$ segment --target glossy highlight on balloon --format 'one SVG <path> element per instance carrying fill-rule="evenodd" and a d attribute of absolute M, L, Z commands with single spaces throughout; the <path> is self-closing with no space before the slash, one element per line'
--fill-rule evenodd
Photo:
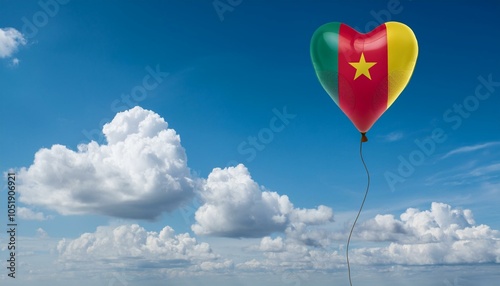
<path fill-rule="evenodd" d="M 398 22 L 388 22 L 381 25 L 366 34 L 358 32 L 345 24 L 337 22 L 332 22 L 319 27 L 313 35 L 310 49 L 313 65 L 320 83 L 333 100 L 363 135 L 369 130 L 378 119 L 396 100 L 408 83 L 413 73 L 418 54 L 418 46 L 416 38 L 412 30 L 407 26 Z"/>

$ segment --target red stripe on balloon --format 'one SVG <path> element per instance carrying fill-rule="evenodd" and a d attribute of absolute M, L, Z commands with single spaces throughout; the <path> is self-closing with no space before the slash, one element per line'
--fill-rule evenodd
<path fill-rule="evenodd" d="M 387 33 L 385 25 L 381 25 L 372 31 L 366 34 L 360 34 L 349 26 L 341 24 L 339 33 L 338 66 L 338 80 L 339 102 L 340 107 L 343 111 L 351 120 L 360 132 L 367 132 L 375 122 L 387 108 L 388 90 L 388 68 Z M 361 75 L 355 79 L 356 69 L 350 63 L 359 63 L 362 52 L 366 62 L 376 62 L 376 64 L 369 69 L 371 79 L 364 75 Z"/>

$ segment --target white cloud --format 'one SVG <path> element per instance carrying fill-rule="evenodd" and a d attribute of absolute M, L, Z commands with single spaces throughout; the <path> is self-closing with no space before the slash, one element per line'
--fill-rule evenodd
<path fill-rule="evenodd" d="M 17 51 L 19 46 L 24 45 L 28 42 L 27 41 L 22 34 L 17 30 L 13 28 L 0 28 L 0 58 L 6 58 L 10 57 Z"/>
<path fill-rule="evenodd" d="M 479 150 L 485 149 L 490 147 L 500 145 L 500 142 L 496 141 L 494 142 L 488 142 L 483 144 L 479 144 L 470 146 L 466 146 L 454 149 L 455 150 L 450 151 L 441 158 L 442 159 L 449 157 L 453 155 L 472 152 Z"/>
<path fill-rule="evenodd" d="M 454 235 L 456 230 L 473 227 L 474 221 L 471 210 L 452 209 L 449 205 L 441 203 L 432 203 L 430 210 L 423 211 L 413 208 L 407 209 L 405 213 L 401 214 L 399 220 L 392 215 L 376 215 L 374 218 L 364 222 L 356 229 L 355 236 L 363 240 L 378 241 L 411 242 L 422 243 L 442 241 L 444 239 Z"/>
<path fill-rule="evenodd" d="M 490 165 L 479 167 L 470 171 L 470 176 L 485 176 L 489 174 L 493 174 L 496 178 L 497 177 L 500 171 L 500 163 L 495 163 Z"/>
<path fill-rule="evenodd" d="M 60 279 L 71 279 L 83 277 L 101 277 L 100 284 L 107 284 L 114 279 L 122 279 L 130 284 L 143 282 L 147 279 L 162 280 L 169 279 L 174 285 L 188 285 L 223 279 L 235 279 L 219 285 L 234 285 L 255 282 L 259 276 L 268 282 L 261 285 L 277 285 L 294 280 L 308 285 L 327 285 L 333 274 L 338 279 L 345 279 L 345 235 L 337 242 L 331 239 L 329 244 L 315 246 L 304 243 L 287 230 L 280 236 L 263 238 L 259 240 L 246 239 L 236 240 L 226 239 L 224 243 L 213 237 L 209 245 L 186 233 L 179 234 L 167 226 L 158 231 L 149 231 L 136 224 L 97 227 L 96 231 L 83 234 L 75 239 L 61 239 L 54 253 L 58 255 L 58 263 L 44 262 L 53 267 L 43 273 L 52 273 Z M 351 261 L 357 281 L 362 284 L 370 284 L 371 274 L 382 279 L 372 285 L 383 285 L 383 279 L 392 278 L 397 279 L 402 275 L 411 278 L 408 272 L 422 274 L 436 272 L 449 274 L 450 269 L 470 273 L 470 264 L 485 263 L 472 268 L 493 277 L 499 264 L 500 234 L 486 225 L 477 225 L 470 210 L 453 208 L 443 203 L 433 203 L 429 210 L 409 209 L 398 216 L 380 214 L 360 224 L 362 231 L 401 233 L 395 225 L 405 228 L 406 237 L 387 235 L 387 239 L 374 235 L 364 237 L 357 233 L 350 254 Z M 42 229 L 37 229 L 38 237 L 45 237 L 44 243 L 51 241 Z M 329 279 L 317 284 L 312 281 L 322 275 Z M 38 257 L 37 249 L 28 248 L 32 253 L 30 257 Z M 112 274 L 123 270 L 126 276 Z M 44 269 L 32 264 L 29 269 Z M 226 241 L 230 241 L 229 246 L 230 251 L 226 251 Z M 437 277 L 444 280 L 454 276 Z M 290 273 L 300 275 L 293 279 Z M 253 248 L 247 242 L 252 240 Z M 368 224 L 373 224 L 367 231 Z M 411 265 L 428 265 L 416 267 Z M 488 282 L 483 285 L 494 285 Z M 38 243 L 40 249 L 45 249 Z M 39 242 L 40 238 L 32 241 Z"/>
<path fill-rule="evenodd" d="M 451 168 L 445 168 L 445 170 L 438 172 L 426 179 L 426 184 L 431 185 L 440 184 L 444 186 L 456 186 L 461 185 L 476 186 L 476 188 L 482 188 L 483 185 L 499 183 L 500 179 L 499 173 L 500 169 L 500 165 L 498 157 L 498 154 L 483 154 L 483 156 L 474 156 L 474 158 L 469 161 L 463 162 Z"/>
<path fill-rule="evenodd" d="M 333 239 L 333 234 L 329 231 L 319 228 L 315 227 L 311 227 L 304 223 L 291 223 L 287 228 L 285 232 L 287 239 L 292 239 L 297 243 L 309 246 L 316 247 L 328 247 L 332 243 Z"/>
<path fill-rule="evenodd" d="M 75 265 L 84 265 L 98 269 L 102 267 L 111 269 L 116 267 L 134 269 L 167 269 L 171 271 L 164 275 L 172 275 L 176 272 L 181 273 L 187 270 L 191 273 L 202 271 L 218 271 L 232 268 L 232 261 L 227 259 L 220 259 L 220 255 L 214 254 L 209 244 L 203 242 L 201 243 L 187 233 L 177 234 L 171 227 L 165 226 L 160 232 L 148 231 L 135 223 L 130 225 L 108 226 L 99 226 L 94 233 L 85 233 L 73 240 L 65 239 L 60 240 L 57 246 L 57 250 L 59 254 L 59 262 L 68 267 Z"/>
<path fill-rule="evenodd" d="M 372 241 L 392 241 L 388 247 L 363 248 L 354 250 L 353 261 L 365 264 L 383 263 L 412 264 L 443 264 L 466 263 L 481 263 L 485 262 L 500 263 L 500 232 L 492 229 L 486 225 L 476 225 L 471 210 L 452 209 L 450 205 L 434 202 L 431 206 L 430 210 L 420 211 L 411 207 L 397 219 L 390 215 L 378 215 L 374 218 L 364 222 L 355 230 L 355 238 Z"/>
<path fill-rule="evenodd" d="M 222 270 L 224 271 L 228 269 L 232 269 L 234 266 L 234 264 L 232 260 L 227 259 L 220 262 L 216 261 L 205 261 L 200 263 L 200 266 L 201 270 L 209 272 L 214 272 Z"/>
<path fill-rule="evenodd" d="M 315 209 L 296 209 L 285 194 L 281 196 L 275 192 L 267 191 L 253 180 L 245 166 L 241 164 L 240 165 L 223 169 L 215 168 L 204 183 L 200 192 L 203 203 L 195 214 L 196 224 L 192 225 L 192 230 L 199 235 L 208 235 L 230 237 L 261 237 L 274 232 L 283 232 L 291 223 L 321 224 L 331 221 L 334 217 L 331 209 L 322 205 Z"/>
<path fill-rule="evenodd" d="M 294 209 L 290 214 L 290 219 L 292 222 L 303 223 L 310 225 L 318 225 L 326 223 L 332 221 L 333 213 L 332 209 L 321 204 L 317 209 Z"/>
<path fill-rule="evenodd" d="M 28 208 L 22 207 L 18 207 L 17 210 L 17 215 L 18 215 L 20 219 L 29 220 L 36 220 L 41 221 L 54 218 L 51 216 L 45 216 L 43 212 L 35 212 L 32 210 Z"/>
<path fill-rule="evenodd" d="M 38 228 L 36 231 L 36 237 L 43 239 L 47 238 L 48 237 L 48 233 L 43 229 L 42 228 Z"/>
<path fill-rule="evenodd" d="M 383 141 L 389 142 L 393 142 L 398 141 L 404 137 L 404 133 L 396 131 L 390 133 L 389 134 L 380 136 Z"/>
<path fill-rule="evenodd" d="M 446 204 L 433 202 L 429 210 L 420 211 L 411 207 L 397 218 L 392 215 L 377 215 L 373 218 L 363 222 L 355 230 L 355 241 L 351 247 L 350 257 L 352 264 L 371 266 L 398 264 L 405 265 L 452 265 L 478 263 L 500 263 L 500 232 L 482 224 L 476 226 L 472 211 L 453 208 Z M 272 272 L 289 271 L 306 271 L 313 270 L 317 272 L 333 270 L 346 267 L 345 249 L 344 244 L 348 234 L 310 229 L 306 231 L 290 231 L 288 228 L 283 237 L 264 237 L 253 249 L 261 252 L 263 256 L 259 258 L 253 258 L 237 264 L 236 268 L 242 271 L 253 271 L 265 269 Z M 308 244 L 306 239 L 302 239 L 304 235 L 315 238 L 320 244 Z M 362 247 L 368 242 L 372 247 Z"/>
<path fill-rule="evenodd" d="M 13 67 L 14 67 L 18 66 L 20 61 L 19 60 L 18 58 L 13 58 L 11 61 L 10 65 Z"/>
<path fill-rule="evenodd" d="M 259 250 L 267 252 L 279 252 L 284 250 L 284 243 L 282 237 L 277 237 L 273 239 L 270 237 L 263 237 L 260 243 Z"/>
<path fill-rule="evenodd" d="M 237 264 L 236 267 L 243 271 L 261 270 L 264 269 L 271 272 L 294 271 L 297 273 L 308 271 L 320 272 L 326 270 L 330 270 L 340 268 L 345 266 L 345 257 L 338 249 L 334 249 L 330 246 L 326 247 L 318 247 L 307 245 L 300 241 L 287 235 L 285 238 L 279 237 L 274 238 L 268 237 L 262 238 L 260 244 L 256 249 L 262 252 L 263 257 L 256 259 L 256 258 Z"/>
<path fill-rule="evenodd" d="M 158 114 L 135 106 L 130 110 L 118 113 L 112 121 L 102 127 L 108 143 L 101 145 L 93 141 L 88 144 L 79 145 L 76 152 L 61 145 L 54 145 L 49 149 L 41 149 L 35 155 L 34 163 L 28 168 L 22 168 L 19 173 L 20 183 L 20 199 L 23 203 L 45 207 L 65 215 L 72 214 L 100 214 L 124 218 L 153 219 L 165 211 L 171 211 L 192 197 L 195 183 L 187 166 L 187 158 L 179 137 Z"/>

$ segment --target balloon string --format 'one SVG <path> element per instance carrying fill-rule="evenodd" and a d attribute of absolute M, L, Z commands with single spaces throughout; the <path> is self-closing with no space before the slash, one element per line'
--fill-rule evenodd
<path fill-rule="evenodd" d="M 360 154 L 361 160 L 366 171 L 367 177 L 367 185 L 364 197 L 354 222 L 351 228 L 347 243 L 346 252 L 346 256 L 348 269 L 348 273 L 350 286 L 352 286 L 351 273 L 350 269 L 349 254 L 349 247 L 351 238 L 353 231 L 361 212 L 367 197 L 369 191 L 370 181 L 370 174 L 363 157 L 362 148 L 363 142 L 367 142 L 362 139 L 360 142 Z M 361 135 L 364 136 L 364 134 Z"/>

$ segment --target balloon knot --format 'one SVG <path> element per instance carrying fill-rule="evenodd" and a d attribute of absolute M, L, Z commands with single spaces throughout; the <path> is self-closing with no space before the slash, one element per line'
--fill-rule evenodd
<path fill-rule="evenodd" d="M 361 132 L 362 137 L 361 138 L 361 142 L 367 142 L 368 140 L 368 138 L 366 136 L 366 132 Z"/>

